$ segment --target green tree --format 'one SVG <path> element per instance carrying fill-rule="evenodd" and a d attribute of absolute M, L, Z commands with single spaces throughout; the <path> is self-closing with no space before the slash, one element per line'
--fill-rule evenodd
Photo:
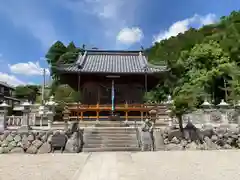
<path fill-rule="evenodd" d="M 81 51 L 81 49 L 76 47 L 73 41 L 69 43 L 67 47 L 67 52 L 62 55 L 61 54 L 62 63 L 67 64 L 73 63 L 76 62 L 78 56 Z"/>
<path fill-rule="evenodd" d="M 56 88 L 55 86 L 55 91 L 53 93 L 55 100 L 58 104 L 57 108 L 56 109 L 56 113 L 58 117 L 61 117 L 62 113 L 63 110 L 67 103 L 71 103 L 78 102 L 79 100 L 79 96 L 81 96 L 68 85 L 64 84 L 60 85 L 59 84 Z"/>
<path fill-rule="evenodd" d="M 27 85 L 25 86 L 18 86 L 16 87 L 14 96 L 19 99 L 26 99 L 34 103 L 36 102 L 37 96 L 39 96 L 40 92 L 40 86 L 36 85 Z"/>
<path fill-rule="evenodd" d="M 213 94 L 217 94 L 216 91 L 222 91 L 220 85 L 225 79 L 229 88 L 229 83 L 236 89 L 235 94 L 238 93 L 239 86 L 234 86 L 236 83 L 235 79 L 239 79 L 239 68 L 235 62 L 231 60 L 227 53 L 226 54 L 218 43 L 214 41 L 210 41 L 209 43 L 197 44 L 188 52 L 184 51 L 178 61 L 177 66 L 182 69 L 182 73 L 178 80 L 177 85 L 174 89 L 173 93 L 174 101 L 174 111 L 178 118 L 181 125 L 181 117 L 184 112 L 190 111 L 199 106 L 205 98 L 209 98 L 209 96 L 216 100 L 221 101 L 216 98 L 226 98 L 224 97 L 214 97 Z M 219 79 L 222 81 L 220 84 L 215 82 Z M 217 83 L 219 85 L 215 88 L 212 86 L 216 86 Z M 182 128 L 182 125 L 179 126 Z"/>
<path fill-rule="evenodd" d="M 51 70 L 51 75 L 53 79 L 57 79 L 58 75 L 57 77 L 57 72 L 55 68 L 59 59 L 63 54 L 67 52 L 67 48 L 65 46 L 61 41 L 58 41 L 54 43 L 50 48 L 47 53 L 45 57 L 46 57 L 47 61 L 50 66 Z"/>
<path fill-rule="evenodd" d="M 54 80 L 58 80 L 58 75 L 55 67 L 60 64 L 70 64 L 76 62 L 79 53 L 83 51 L 81 48 L 77 48 L 74 43 L 75 42 L 70 42 L 67 47 L 60 41 L 58 41 L 52 45 L 48 51 L 46 55 L 46 57 L 47 61 L 50 66 L 51 70 L 51 75 L 53 79 Z"/>
<path fill-rule="evenodd" d="M 56 89 L 54 93 L 55 99 L 59 104 L 63 104 L 77 102 L 79 100 L 78 93 L 68 85 L 64 84 L 60 85 L 59 85 Z"/>

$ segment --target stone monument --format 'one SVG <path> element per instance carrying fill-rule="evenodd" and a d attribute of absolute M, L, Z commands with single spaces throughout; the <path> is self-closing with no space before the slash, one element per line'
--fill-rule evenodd
<path fill-rule="evenodd" d="M 46 105 L 48 108 L 47 114 L 48 118 L 48 128 L 50 129 L 52 128 L 52 124 L 54 119 L 55 112 L 55 108 L 57 104 L 54 100 L 54 96 L 51 96 L 49 101 L 45 103 L 47 104 Z"/>
<path fill-rule="evenodd" d="M 29 125 L 29 116 L 31 109 L 32 104 L 27 101 L 26 101 L 21 104 L 23 107 L 23 116 L 21 126 L 21 127 L 17 130 L 22 132 L 29 131 L 31 129 Z"/>
<path fill-rule="evenodd" d="M 8 111 L 9 106 L 5 101 L 1 104 L 0 105 L 0 109 L 1 107 L 0 114 L 0 132 L 3 132 L 6 128 L 6 118 Z"/>

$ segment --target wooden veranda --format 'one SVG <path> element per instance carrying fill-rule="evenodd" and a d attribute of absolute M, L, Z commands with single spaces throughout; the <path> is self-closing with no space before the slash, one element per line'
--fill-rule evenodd
<path fill-rule="evenodd" d="M 71 103 L 73 104 L 68 104 L 68 109 L 69 109 L 71 113 L 70 114 L 71 119 L 75 119 L 79 118 L 80 121 L 85 121 L 104 120 L 108 120 L 111 112 L 112 106 L 111 104 L 101 104 L 91 105 L 83 104 Z M 115 110 L 116 112 L 119 116 L 120 120 L 130 121 L 137 120 L 144 120 L 149 111 L 155 108 L 160 109 L 158 108 L 163 109 L 162 113 L 164 114 L 165 112 L 165 108 L 160 105 L 142 104 L 130 104 L 127 103 L 123 104 L 116 104 L 115 106 Z"/>

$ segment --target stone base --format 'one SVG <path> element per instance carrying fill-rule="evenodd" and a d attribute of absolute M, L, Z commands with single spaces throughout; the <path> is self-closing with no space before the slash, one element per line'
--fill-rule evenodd
<path fill-rule="evenodd" d="M 66 136 L 67 140 L 65 148 L 64 153 L 70 153 L 79 152 L 79 148 L 81 151 L 82 142 L 82 138 L 80 137 L 80 138 L 74 134 L 70 134 L 66 131 L 61 131 L 57 130 L 53 131 L 32 131 L 28 129 L 22 127 L 21 131 L 12 131 L 6 130 L 2 133 L 0 133 L 0 154 L 3 153 L 22 153 L 35 154 L 50 153 L 51 151 L 51 146 L 52 136 L 55 134 L 60 133 Z M 81 133 L 80 132 L 80 136 L 83 134 Z"/>
<path fill-rule="evenodd" d="M 20 129 L 19 127 L 17 131 L 21 133 L 22 132 L 27 132 L 33 129 L 29 126 L 21 126 Z"/>
<path fill-rule="evenodd" d="M 142 145 L 141 150 L 144 151 L 152 151 L 153 149 L 153 145 L 154 145 L 152 140 L 153 140 L 150 132 L 145 132 L 141 131 L 141 140 L 142 144 L 141 147 Z"/>
<path fill-rule="evenodd" d="M 6 126 L 2 125 L 0 125 L 0 133 L 4 132 L 6 130 Z"/>
<path fill-rule="evenodd" d="M 161 134 L 154 134 L 155 144 L 161 144 L 161 149 L 169 151 L 172 150 L 211 150 L 232 149 L 240 149 L 240 129 L 237 127 L 231 127 L 231 128 L 223 126 L 213 128 L 207 127 L 207 129 L 198 129 L 197 133 L 198 133 L 199 140 L 191 140 L 191 138 L 183 138 L 179 130 L 175 130 L 167 128 L 162 132 L 161 133 L 162 138 L 159 139 L 155 136 L 159 136 Z"/>

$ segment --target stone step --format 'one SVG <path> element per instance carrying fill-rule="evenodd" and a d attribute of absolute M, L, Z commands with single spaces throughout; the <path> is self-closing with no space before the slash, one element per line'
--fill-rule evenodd
<path fill-rule="evenodd" d="M 125 148 L 138 147 L 138 145 L 135 141 L 134 143 L 128 144 L 120 144 L 116 143 L 108 144 L 88 144 L 84 145 L 83 149 L 84 148 L 97 148 L 112 147 L 120 147 Z"/>
<path fill-rule="evenodd" d="M 109 144 L 114 143 L 125 144 L 129 144 L 136 143 L 137 141 L 137 139 L 127 138 L 129 139 L 87 139 L 86 144 L 100 144 L 104 143 L 107 144 L 111 143 Z"/>
<path fill-rule="evenodd" d="M 135 127 L 134 129 L 85 129 L 84 132 L 136 132 L 136 131 Z"/>
<path fill-rule="evenodd" d="M 131 151 L 133 152 L 140 151 L 140 148 L 138 147 L 104 147 L 100 148 L 83 148 L 83 152 L 99 152 L 114 151 L 128 151 L 132 152 Z"/>
<path fill-rule="evenodd" d="M 100 124 L 96 124 L 95 127 L 117 127 L 115 128 L 122 127 L 126 127 L 126 125 L 122 124 L 110 124 L 106 123 L 102 123 Z"/>
<path fill-rule="evenodd" d="M 83 137 L 86 138 L 86 141 L 91 140 L 89 141 L 96 140 L 101 140 L 105 138 L 105 139 L 107 138 L 113 140 L 128 141 L 126 140 L 136 139 L 136 136 L 109 136 L 111 137 L 107 136 L 106 137 L 100 136 L 94 136 L 91 135 Z"/>
<path fill-rule="evenodd" d="M 92 128 L 86 128 L 84 131 L 84 136 L 85 144 L 82 151 L 87 152 L 108 151 L 129 151 L 133 150 L 135 151 L 139 149 L 138 147 L 138 143 L 136 133 L 136 129 L 134 128 L 113 127 L 112 127 L 96 127 Z"/>
<path fill-rule="evenodd" d="M 135 127 L 87 127 L 83 129 L 85 130 L 83 131 L 98 130 L 109 130 L 122 131 L 124 130 L 129 131 L 134 130 L 137 128 Z"/>
<path fill-rule="evenodd" d="M 135 139 L 138 137 L 134 134 L 130 135 L 131 134 L 123 136 L 111 135 L 112 136 L 106 135 L 92 134 L 90 135 L 85 135 L 84 138 L 87 139 L 98 139 L 96 140 L 101 139 L 106 139 L 121 140 Z"/>
<path fill-rule="evenodd" d="M 87 132 L 84 132 L 84 134 L 91 135 L 107 135 L 112 136 L 110 135 L 117 136 L 124 136 L 129 134 L 130 135 L 136 134 L 136 131 L 126 132 L 121 132 L 107 131 L 94 131 L 90 132 L 91 131 Z"/>
<path fill-rule="evenodd" d="M 125 134 L 132 133 L 136 133 L 136 130 L 123 130 L 119 131 L 111 130 L 97 130 L 93 129 L 95 130 L 84 131 L 84 133 L 103 133 L 101 134 L 107 133 L 111 134 L 113 133 L 116 134 L 114 133 L 119 134 Z"/>
<path fill-rule="evenodd" d="M 104 132 L 102 133 L 106 132 L 110 132 L 113 133 L 111 132 L 116 133 L 127 133 L 136 132 L 136 129 L 120 129 L 122 130 L 116 129 L 90 129 L 92 130 L 88 129 L 90 130 L 84 130 L 85 133 L 92 132 Z"/>

